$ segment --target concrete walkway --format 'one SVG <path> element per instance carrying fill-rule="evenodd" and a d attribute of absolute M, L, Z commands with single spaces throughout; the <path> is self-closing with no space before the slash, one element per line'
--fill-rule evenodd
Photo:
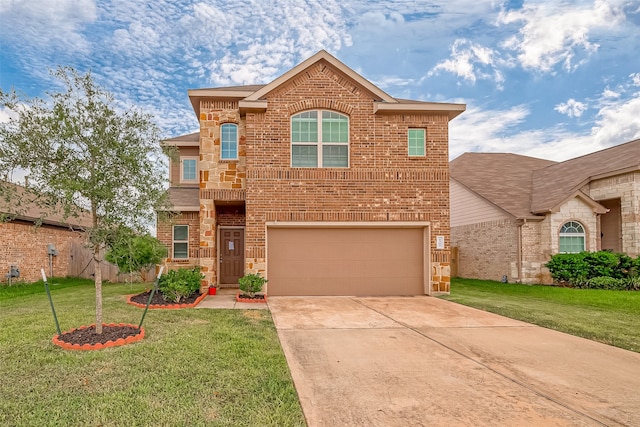
<path fill-rule="evenodd" d="M 269 305 L 300 399 L 309 426 L 636 426 L 640 426 L 640 354 L 560 333 L 435 298 L 425 297 L 352 298 L 348 297 L 270 297 Z"/>
<path fill-rule="evenodd" d="M 195 308 L 235 309 L 268 309 L 267 304 L 265 303 L 246 303 L 236 302 L 236 295 L 239 291 L 238 289 L 228 288 L 217 289 L 217 295 L 209 295 Z"/>

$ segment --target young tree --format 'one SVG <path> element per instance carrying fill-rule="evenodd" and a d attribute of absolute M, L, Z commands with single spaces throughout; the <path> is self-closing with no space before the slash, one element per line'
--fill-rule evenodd
<path fill-rule="evenodd" d="M 146 273 L 154 266 L 160 263 L 167 255 L 167 248 L 157 239 L 149 234 L 137 235 L 126 228 L 120 235 L 120 237 L 112 243 L 105 256 L 106 260 L 117 265 L 120 271 L 126 273 L 139 272 L 143 280 L 146 280 Z"/>
<path fill-rule="evenodd" d="M 62 83 L 63 91 L 49 94 L 50 100 L 21 97 L 13 90 L 0 93 L 0 105 L 9 111 L 10 121 L 0 123 L 0 191 L 12 199 L 12 205 L 20 207 L 20 193 L 7 194 L 13 190 L 1 177 L 6 177 L 16 168 L 28 170 L 30 191 L 46 216 L 55 212 L 63 213 L 65 217 L 83 215 L 88 209 L 91 217 L 91 226 L 86 229 L 89 245 L 93 252 L 96 298 L 96 333 L 102 333 L 102 282 L 100 265 L 102 250 L 108 248 L 118 227 L 124 226 L 137 231 L 144 231 L 154 219 L 155 209 L 165 206 L 165 183 L 166 177 L 159 140 L 159 130 L 150 116 L 134 109 L 122 110 L 116 106 L 114 98 L 95 84 L 90 73 L 82 75 L 69 67 L 60 67 L 51 73 Z"/>

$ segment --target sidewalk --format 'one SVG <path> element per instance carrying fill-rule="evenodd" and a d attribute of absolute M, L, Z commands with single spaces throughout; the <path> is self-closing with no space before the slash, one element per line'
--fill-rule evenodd
<path fill-rule="evenodd" d="M 266 310 L 268 308 L 266 303 L 246 303 L 236 302 L 236 294 L 240 291 L 236 288 L 219 288 L 216 295 L 208 295 L 196 308 L 230 309 L 261 309 Z"/>

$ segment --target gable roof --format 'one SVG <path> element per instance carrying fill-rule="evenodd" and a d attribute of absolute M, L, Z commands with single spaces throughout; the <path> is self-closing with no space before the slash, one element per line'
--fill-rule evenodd
<path fill-rule="evenodd" d="M 266 85 L 253 85 L 203 89 L 193 89 L 188 91 L 189 97 L 197 117 L 200 118 L 200 101 L 206 99 L 218 99 L 235 100 L 239 102 L 240 111 L 264 111 L 267 107 L 266 95 L 295 77 L 320 61 L 324 61 L 332 66 L 369 92 L 374 97 L 374 113 L 385 113 L 389 114 L 431 112 L 438 113 L 447 112 L 450 120 L 466 110 L 466 104 L 440 103 L 403 100 L 394 98 L 357 73 L 326 51 L 322 50 L 294 67 Z"/>
<path fill-rule="evenodd" d="M 632 141 L 559 163 L 533 172 L 533 184 L 531 206 L 531 211 L 535 213 L 543 213 L 553 211 L 569 197 L 590 181 L 622 173 L 640 170 L 640 139 Z"/>
<path fill-rule="evenodd" d="M 38 206 L 34 195 L 26 188 L 16 184 L 6 182 L 2 184 L 6 186 L 7 191 L 4 195 L 0 194 L 0 213 L 8 215 L 12 218 L 23 221 L 34 222 L 41 220 L 43 224 L 59 227 L 79 229 L 84 229 L 92 226 L 91 214 L 87 211 L 83 211 L 77 218 L 72 216 L 65 218 L 63 214 L 58 212 L 54 213 L 49 213 L 44 209 Z M 11 199 L 7 200 L 7 197 L 11 198 L 11 194 L 17 195 L 22 201 L 19 207 Z"/>
<path fill-rule="evenodd" d="M 577 197 L 581 199 L 599 213 L 605 213 L 604 208 L 581 190 L 584 185 L 594 180 L 629 172 L 640 171 L 640 139 L 562 162 L 557 162 L 514 154 L 494 153 L 466 153 L 450 162 L 450 174 L 451 178 L 496 206 L 519 219 L 533 219 L 557 209 L 567 200 Z"/>
<path fill-rule="evenodd" d="M 525 218 L 530 219 L 537 218 L 530 212 L 530 198 L 532 183 L 531 179 L 533 171 L 556 163 L 548 160 L 507 153 L 465 153 L 450 162 L 450 174 L 451 178 L 496 206 L 516 218 L 521 219 Z"/>

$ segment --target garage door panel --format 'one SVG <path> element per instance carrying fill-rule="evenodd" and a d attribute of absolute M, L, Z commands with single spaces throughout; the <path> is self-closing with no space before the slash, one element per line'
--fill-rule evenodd
<path fill-rule="evenodd" d="M 423 228 L 408 229 L 374 228 L 349 229 L 342 228 L 269 228 L 267 237 L 268 287 L 268 294 L 273 295 L 414 295 L 424 293 L 424 237 Z"/>

